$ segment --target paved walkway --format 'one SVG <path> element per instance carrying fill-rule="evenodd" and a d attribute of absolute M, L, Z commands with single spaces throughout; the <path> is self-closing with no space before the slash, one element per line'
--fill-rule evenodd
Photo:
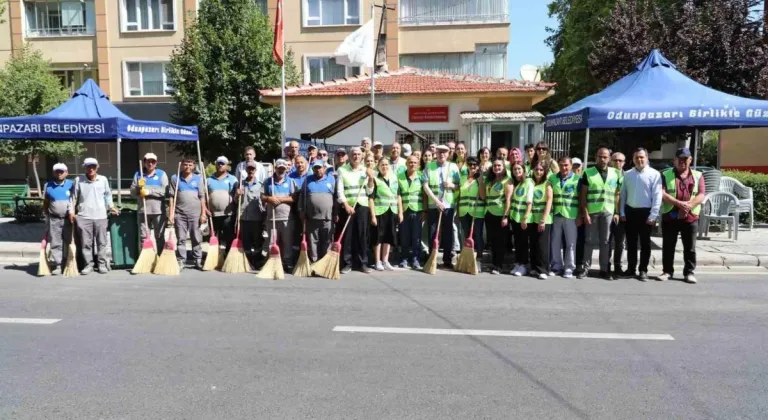
<path fill-rule="evenodd" d="M 727 233 L 711 232 L 709 238 L 699 240 L 697 246 L 698 266 L 724 266 L 728 267 L 741 266 L 768 266 L 768 242 L 764 239 L 768 231 L 768 225 L 759 225 L 753 231 L 743 230 L 739 232 L 739 241 L 735 242 L 727 237 Z M 40 242 L 43 236 L 45 227 L 45 223 L 27 223 L 21 224 L 10 218 L 0 218 L 0 263 L 7 262 L 32 262 L 38 259 Z M 653 238 L 652 265 L 661 267 L 661 252 L 662 240 L 660 236 Z M 682 261 L 682 243 L 678 241 L 677 251 L 680 255 L 675 259 L 678 263 Z"/>

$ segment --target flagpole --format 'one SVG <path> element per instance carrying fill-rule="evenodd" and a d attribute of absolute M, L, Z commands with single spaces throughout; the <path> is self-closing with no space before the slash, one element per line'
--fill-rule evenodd
<path fill-rule="evenodd" d="M 372 108 L 375 108 L 375 73 L 377 54 L 376 48 L 377 42 L 373 42 L 374 48 L 373 64 L 370 70 L 370 74 L 371 80 L 370 87 L 371 93 L 370 104 Z M 375 123 L 375 115 L 373 112 L 371 115 L 371 132 L 370 137 L 372 142 L 375 141 L 375 135 L 374 131 Z M 374 0 L 371 0 L 371 21 L 375 23 L 375 7 Z M 374 25 L 374 34 L 376 33 Z"/>
<path fill-rule="evenodd" d="M 286 105 L 285 66 L 285 53 L 284 28 L 282 22 L 281 22 L 280 29 L 281 33 L 282 49 L 283 56 L 281 68 L 281 123 L 282 143 L 281 148 L 285 147 L 286 135 Z M 280 12 L 281 14 L 281 19 L 282 21 L 282 4 Z"/>

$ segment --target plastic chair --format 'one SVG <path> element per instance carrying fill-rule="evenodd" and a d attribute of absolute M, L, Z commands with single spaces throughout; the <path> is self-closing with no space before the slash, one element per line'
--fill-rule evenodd
<path fill-rule="evenodd" d="M 738 240 L 739 200 L 735 195 L 728 192 L 719 191 L 707 194 L 702 204 L 702 210 L 700 214 L 698 239 L 708 235 L 710 223 L 712 221 L 724 223 L 729 232 L 729 239 Z"/>
<path fill-rule="evenodd" d="M 729 177 L 721 177 L 721 186 L 720 191 L 728 192 L 734 194 L 739 200 L 738 209 L 732 208 L 731 211 L 736 211 L 737 209 L 739 213 L 749 213 L 750 219 L 749 230 L 752 230 L 754 223 L 754 204 L 753 191 L 751 187 L 747 187 L 736 179 Z"/>

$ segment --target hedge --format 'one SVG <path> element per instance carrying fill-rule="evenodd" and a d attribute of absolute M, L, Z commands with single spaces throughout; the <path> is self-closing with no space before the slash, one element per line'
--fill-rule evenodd
<path fill-rule="evenodd" d="M 756 173 L 741 171 L 723 171 L 722 175 L 734 178 L 736 179 L 746 186 L 751 187 L 753 191 L 755 210 L 755 217 L 756 221 L 764 222 L 768 221 L 768 174 Z"/>

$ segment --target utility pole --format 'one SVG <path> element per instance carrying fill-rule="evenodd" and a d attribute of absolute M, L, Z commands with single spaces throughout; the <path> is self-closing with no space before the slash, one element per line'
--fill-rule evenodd
<path fill-rule="evenodd" d="M 382 11 L 379 28 L 377 35 L 375 46 L 373 66 L 371 70 L 371 97 L 370 104 L 372 108 L 375 108 L 375 75 L 377 67 L 377 62 L 379 53 L 379 49 L 382 32 L 385 28 L 387 10 L 395 10 L 393 6 L 387 6 L 387 0 L 384 0 L 382 5 L 376 5 L 374 1 L 372 0 L 371 5 L 371 19 L 375 19 L 375 8 L 380 8 Z M 375 141 L 375 114 L 371 114 L 371 142 Z"/>

